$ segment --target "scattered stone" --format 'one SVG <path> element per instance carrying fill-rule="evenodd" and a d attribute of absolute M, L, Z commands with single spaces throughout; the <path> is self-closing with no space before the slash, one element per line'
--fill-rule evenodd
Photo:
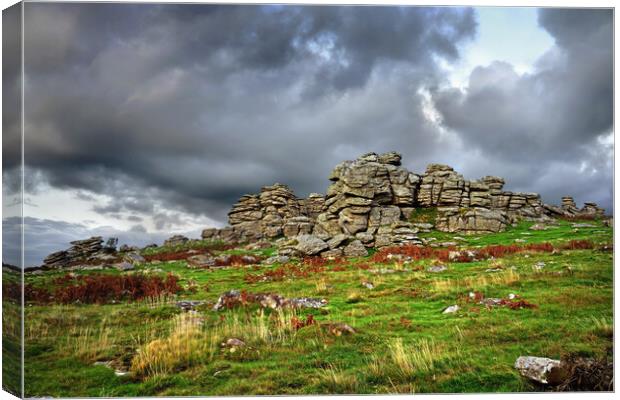
<path fill-rule="evenodd" d="M 437 273 L 443 272 L 447 270 L 448 269 L 446 266 L 442 265 L 434 265 L 436 266 L 431 266 L 428 268 L 427 269 L 428 272 Z"/>
<path fill-rule="evenodd" d="M 561 383 L 567 376 L 566 371 L 564 371 L 559 360 L 541 357 L 527 356 L 521 356 L 517 358 L 514 367 L 519 371 L 521 375 L 539 383 L 555 385 Z"/>
<path fill-rule="evenodd" d="M 132 270 L 134 269 L 134 265 L 128 262 L 124 261 L 119 263 L 113 264 L 113 267 L 121 271 L 127 271 Z"/>
<path fill-rule="evenodd" d="M 528 242 L 524 239 L 515 239 L 514 242 L 517 243 L 525 243 Z"/>
<path fill-rule="evenodd" d="M 535 231 L 541 231 L 549 229 L 548 226 L 545 225 L 540 223 L 537 223 L 533 225 L 528 229 Z"/>
<path fill-rule="evenodd" d="M 196 309 L 196 307 L 197 307 L 205 303 L 205 301 L 195 300 L 182 300 L 176 302 L 176 306 L 184 311 L 192 311 Z"/>
<path fill-rule="evenodd" d="M 347 324 L 343 323 L 325 323 L 320 326 L 327 329 L 329 333 L 335 336 L 350 335 L 357 334 L 356 330 Z"/>
<path fill-rule="evenodd" d="M 328 304 L 327 299 L 309 298 L 301 297 L 303 298 L 294 298 L 288 299 L 288 305 L 293 307 L 304 308 L 312 308 L 316 309 L 324 307 Z"/>
<path fill-rule="evenodd" d="M 284 264 L 290 261 L 290 257 L 282 255 L 276 255 L 278 256 L 273 256 L 266 259 L 262 262 L 263 264 L 267 265 L 280 264 Z"/>
<path fill-rule="evenodd" d="M 500 298 L 485 298 L 478 303 L 487 307 L 491 307 L 498 306 L 502 304 L 502 299 Z"/>
<path fill-rule="evenodd" d="M 203 269 L 210 268 L 216 265 L 216 261 L 214 257 L 202 254 L 191 256 L 187 258 L 187 263 L 189 268 L 196 268 Z"/>
<path fill-rule="evenodd" d="M 597 226 L 592 224 L 586 223 L 575 223 L 571 225 L 573 226 L 571 227 L 576 228 L 594 228 Z"/>
<path fill-rule="evenodd" d="M 222 347 L 235 348 L 245 347 L 246 345 L 247 344 L 243 341 L 237 338 L 230 338 L 221 344 Z"/>
<path fill-rule="evenodd" d="M 325 307 L 328 303 L 326 299 L 312 298 L 292 298 L 288 299 L 282 296 L 275 294 L 255 294 L 247 293 L 242 296 L 241 292 L 237 290 L 231 290 L 221 295 L 213 308 L 214 311 L 218 311 L 236 306 L 254 303 L 263 308 L 279 309 L 287 307 L 300 308 L 320 308 Z"/>
<path fill-rule="evenodd" d="M 453 305 L 446 308 L 442 311 L 442 314 L 456 313 L 461 308 L 457 305 Z"/>
<path fill-rule="evenodd" d="M 535 269 L 538 270 L 542 270 L 546 265 L 546 263 L 542 261 L 538 261 L 534 266 Z"/>
<path fill-rule="evenodd" d="M 363 286 L 368 289 L 374 289 L 375 286 L 371 282 L 367 281 L 363 281 L 361 284 Z"/>
<path fill-rule="evenodd" d="M 454 262 L 454 261 L 469 262 L 475 261 L 476 255 L 475 251 L 465 250 L 463 251 L 451 251 L 448 253 L 448 257 L 449 261 Z"/>

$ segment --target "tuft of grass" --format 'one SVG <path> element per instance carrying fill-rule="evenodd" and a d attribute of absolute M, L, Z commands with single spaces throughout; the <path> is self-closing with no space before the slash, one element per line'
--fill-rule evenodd
<path fill-rule="evenodd" d="M 73 326 L 68 338 L 68 348 L 74 356 L 83 361 L 90 363 L 96 361 L 109 354 L 113 346 L 111 338 L 111 329 L 105 326 L 105 319 L 99 328 Z"/>
<path fill-rule="evenodd" d="M 358 383 L 357 377 L 350 373 L 345 373 L 340 369 L 331 364 L 320 372 L 320 379 L 322 384 L 327 388 L 330 393 L 351 394 L 357 393 Z"/>
<path fill-rule="evenodd" d="M 329 294 L 328 286 L 327 282 L 325 278 L 322 278 L 317 281 L 315 285 L 316 287 L 316 293 L 319 295 L 325 295 Z"/>
<path fill-rule="evenodd" d="M 605 317 L 598 318 L 593 316 L 592 320 L 594 327 L 594 332 L 600 336 L 604 337 L 613 338 L 613 334 L 614 328 L 612 320 Z"/>
<path fill-rule="evenodd" d="M 171 335 L 166 338 L 153 340 L 138 350 L 137 354 L 132 360 L 130 369 L 136 376 L 155 376 L 168 374 L 176 370 L 188 367 L 200 361 L 205 361 L 207 355 L 212 354 L 215 344 L 212 337 L 206 337 L 202 333 L 200 319 L 190 313 L 176 315 L 174 322 Z"/>
<path fill-rule="evenodd" d="M 362 295 L 359 291 L 355 290 L 348 293 L 346 300 L 347 303 L 357 303 L 362 301 L 363 300 L 363 296 Z"/>
<path fill-rule="evenodd" d="M 440 357 L 441 353 L 440 349 L 435 345 L 434 341 L 422 340 L 413 345 L 404 345 L 402 338 L 398 338 L 391 341 L 388 346 L 389 354 L 393 362 L 396 366 L 400 374 L 404 377 L 409 377 L 419 371 L 431 371 L 434 367 L 434 360 Z"/>

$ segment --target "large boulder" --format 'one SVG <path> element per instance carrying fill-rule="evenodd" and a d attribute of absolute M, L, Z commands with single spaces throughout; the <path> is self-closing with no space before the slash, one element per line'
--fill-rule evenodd
<path fill-rule="evenodd" d="M 297 244 L 295 247 L 295 249 L 304 255 L 313 256 L 311 255 L 316 255 L 325 250 L 329 249 L 329 245 L 327 243 L 316 236 L 307 234 L 305 235 L 300 235 L 296 237 Z"/>
<path fill-rule="evenodd" d="M 368 251 L 366 247 L 364 246 L 360 240 L 354 240 L 344 248 L 344 255 L 347 257 L 363 257 L 368 255 Z"/>

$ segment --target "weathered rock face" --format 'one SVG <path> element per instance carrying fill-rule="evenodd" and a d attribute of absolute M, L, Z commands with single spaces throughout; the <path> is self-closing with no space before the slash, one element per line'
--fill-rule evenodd
<path fill-rule="evenodd" d="M 323 212 L 317 216 L 313 234 L 326 239 L 341 235 L 356 237 L 364 247 L 373 247 L 380 227 L 392 225 L 400 221 L 403 214 L 400 207 L 412 207 L 417 196 L 417 190 L 420 177 L 400 166 L 402 157 L 397 153 L 392 152 L 379 155 L 371 153 L 363 155 L 354 161 L 346 161 L 336 166 L 329 177 L 332 182 L 327 191 Z M 413 232 L 408 232 L 412 240 L 417 240 Z M 385 245 L 393 244 L 390 240 L 382 240 Z"/>
<path fill-rule="evenodd" d="M 464 209 L 460 209 L 455 207 L 449 208 L 445 207 L 440 209 L 436 223 L 436 229 L 447 232 L 461 232 L 465 234 L 474 234 L 499 232 L 504 230 L 508 222 L 505 211 L 498 210 L 494 210 L 478 207 Z"/>

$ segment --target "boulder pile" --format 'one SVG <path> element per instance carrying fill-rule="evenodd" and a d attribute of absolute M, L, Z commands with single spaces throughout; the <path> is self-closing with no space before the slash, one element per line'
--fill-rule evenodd
<path fill-rule="evenodd" d="M 66 250 L 55 252 L 47 256 L 44 260 L 44 267 L 54 268 L 66 266 L 78 262 L 107 261 L 115 259 L 114 253 L 116 252 L 115 248 L 102 246 L 103 238 L 99 236 L 86 239 L 69 242 L 72 246 Z"/>
<path fill-rule="evenodd" d="M 367 153 L 354 160 L 338 163 L 329 176 L 330 183 L 325 195 L 314 193 L 303 199 L 297 198 L 288 186 L 280 184 L 263 187 L 260 193 L 243 195 L 229 213 L 229 226 L 221 229 L 210 228 L 203 231 L 202 239 L 217 240 L 233 243 L 277 239 L 280 256 L 320 255 L 324 257 L 359 256 L 367 254 L 367 249 L 406 244 L 422 244 L 417 234 L 434 228 L 440 231 L 476 234 L 499 232 L 521 219 L 544 221 L 552 217 L 604 216 L 604 211 L 594 203 L 586 203 L 582 209 L 578 209 L 572 197 L 563 197 L 561 207 L 544 204 L 538 194 L 506 191 L 503 177 L 486 176 L 477 180 L 467 180 L 448 165 L 430 163 L 423 175 L 412 173 L 401 165 L 401 155 L 394 151 L 383 154 Z M 430 211 L 431 220 L 419 220 L 415 215 L 424 210 Z"/>

